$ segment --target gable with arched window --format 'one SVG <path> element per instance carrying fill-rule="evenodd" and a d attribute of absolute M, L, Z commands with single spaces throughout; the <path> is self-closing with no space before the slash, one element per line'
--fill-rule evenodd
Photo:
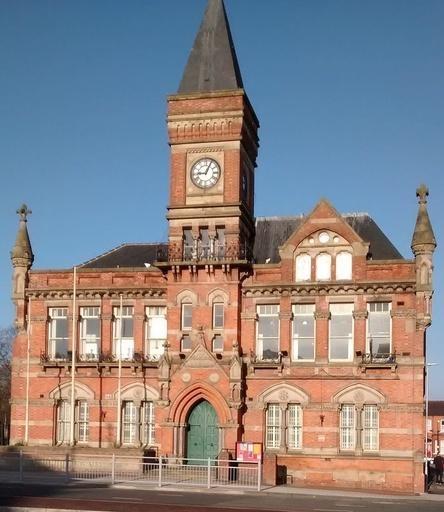
<path fill-rule="evenodd" d="M 321 230 L 311 234 L 303 240 L 296 249 L 295 254 L 295 281 L 298 282 L 344 280 L 351 280 L 353 272 L 353 251 L 351 245 L 345 238 L 334 232 L 329 230 Z"/>

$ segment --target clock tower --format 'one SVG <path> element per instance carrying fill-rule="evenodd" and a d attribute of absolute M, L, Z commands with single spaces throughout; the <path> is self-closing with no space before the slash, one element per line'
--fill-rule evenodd
<path fill-rule="evenodd" d="M 209 0 L 203 20 L 195 40 L 177 93 L 168 97 L 168 133 L 171 152 L 170 191 L 167 219 L 169 224 L 169 249 L 168 260 L 170 264 L 191 263 L 195 266 L 242 263 L 251 262 L 254 239 L 254 173 L 258 148 L 258 120 L 244 90 L 241 76 L 223 0 Z"/>

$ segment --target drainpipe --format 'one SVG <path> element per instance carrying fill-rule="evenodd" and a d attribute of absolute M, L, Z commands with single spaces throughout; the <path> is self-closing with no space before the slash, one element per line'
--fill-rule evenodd
<path fill-rule="evenodd" d="M 121 445 L 121 383 L 122 361 L 122 356 L 121 352 L 122 348 L 122 331 L 123 327 L 122 324 L 123 302 L 123 296 L 124 295 L 120 294 L 120 311 L 119 315 L 120 319 L 119 332 L 119 340 L 118 363 L 118 382 L 117 405 L 117 434 L 116 445 L 119 446 Z"/>
<path fill-rule="evenodd" d="M 76 369 L 75 365 L 76 361 L 76 339 L 77 335 L 76 330 L 77 325 L 76 302 L 76 272 L 78 268 L 74 267 L 73 272 L 73 290 L 72 313 L 72 340 L 71 347 L 72 351 L 71 358 L 71 407 L 70 430 L 70 442 L 71 446 L 75 445 L 75 399 L 75 373 Z"/>
<path fill-rule="evenodd" d="M 28 307 L 27 324 L 27 340 L 26 363 L 26 390 L 25 413 L 25 427 L 24 444 L 28 446 L 29 438 L 29 398 L 30 376 L 30 348 L 31 326 L 31 297 L 29 297 Z"/>

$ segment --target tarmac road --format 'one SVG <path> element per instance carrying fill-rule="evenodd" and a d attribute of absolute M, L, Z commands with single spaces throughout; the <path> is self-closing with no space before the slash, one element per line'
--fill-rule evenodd
<path fill-rule="evenodd" d="M 157 489 L 129 485 L 103 486 L 80 484 L 61 486 L 10 484 L 1 484 L 0 489 L 0 512 L 13 512 L 18 507 L 30 510 L 45 509 L 119 512 L 234 512 L 248 512 L 260 510 L 278 512 L 429 512 L 444 512 L 444 494 L 423 495 L 418 497 L 404 496 L 370 495 L 348 492 L 300 489 L 278 487 L 259 492 L 232 490 L 212 490 L 167 488 Z"/>

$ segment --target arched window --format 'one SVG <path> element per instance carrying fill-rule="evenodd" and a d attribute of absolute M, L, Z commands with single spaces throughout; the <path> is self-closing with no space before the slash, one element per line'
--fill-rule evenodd
<path fill-rule="evenodd" d="M 319 253 L 316 258 L 316 279 L 322 281 L 327 281 L 331 279 L 331 256 L 327 253 Z"/>
<path fill-rule="evenodd" d="M 351 253 L 344 251 L 337 254 L 336 259 L 336 280 L 347 280 L 352 278 L 352 257 Z"/>
<path fill-rule="evenodd" d="M 307 281 L 311 280 L 311 259 L 310 255 L 306 254 L 301 254 L 296 257 L 296 281 L 300 282 L 301 281 Z"/>

